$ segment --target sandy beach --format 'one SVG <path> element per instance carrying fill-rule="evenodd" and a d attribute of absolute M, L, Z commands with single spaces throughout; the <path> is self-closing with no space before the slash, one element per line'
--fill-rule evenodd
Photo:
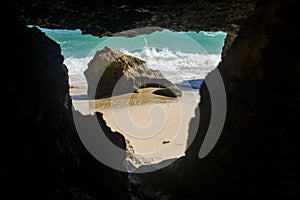
<path fill-rule="evenodd" d="M 131 154 L 129 160 L 136 168 L 142 165 L 157 163 L 167 159 L 180 157 L 184 155 L 188 135 L 189 123 L 195 114 L 195 109 L 199 102 L 199 96 L 198 92 L 190 91 L 183 91 L 183 95 L 178 98 L 174 98 L 153 94 L 157 88 L 149 88 L 141 89 L 136 93 L 126 94 L 109 98 L 105 98 L 94 100 L 88 99 L 86 93 L 86 88 L 72 87 L 70 92 L 75 109 L 86 115 L 92 114 L 96 111 L 103 113 L 103 117 L 107 124 L 112 130 L 122 133 L 129 142 L 127 149 Z"/>

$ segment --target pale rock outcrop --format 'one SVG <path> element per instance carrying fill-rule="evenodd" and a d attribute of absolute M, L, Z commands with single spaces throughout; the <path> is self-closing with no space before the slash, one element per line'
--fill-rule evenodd
<path fill-rule="evenodd" d="M 88 96 L 91 98 L 99 98 L 109 96 L 122 94 L 135 92 L 139 88 L 149 87 L 168 88 L 173 97 L 177 97 L 182 95 L 182 92 L 172 83 L 168 80 L 164 78 L 163 74 L 157 70 L 150 69 L 146 66 L 146 62 L 140 59 L 123 53 L 113 48 L 106 47 L 101 50 L 96 52 L 92 60 L 88 63 L 88 69 L 84 73 L 88 83 Z M 162 92 L 161 95 L 170 96 Z"/>

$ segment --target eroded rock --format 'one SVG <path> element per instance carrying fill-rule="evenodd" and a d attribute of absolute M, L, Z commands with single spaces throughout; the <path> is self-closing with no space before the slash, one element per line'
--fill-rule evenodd
<path fill-rule="evenodd" d="M 88 63 L 88 69 L 84 73 L 88 83 L 88 96 L 92 98 L 99 98 L 107 96 L 117 95 L 122 94 L 135 92 L 138 88 L 149 87 L 157 87 L 168 88 L 172 92 L 173 96 L 177 97 L 182 95 L 181 91 L 172 83 L 166 79 L 164 77 L 160 71 L 156 70 L 149 69 L 146 65 L 145 61 L 135 57 L 128 55 L 124 54 L 116 49 L 106 47 L 101 50 L 96 52 L 93 59 Z"/>
<path fill-rule="evenodd" d="M 5 96 L 2 100 L 3 105 L 1 123 L 2 136 L 1 155 L 1 180 L 4 184 L 1 191 L 1 197 L 11 199 L 55 199 L 90 200 L 109 195 L 112 199 L 120 199 L 127 194 L 126 181 L 127 175 L 112 169 L 99 162 L 85 148 L 78 137 L 74 124 L 72 112 L 72 104 L 69 94 L 69 90 L 67 69 L 63 62 L 60 46 L 36 28 L 27 28 L 14 13 L 7 10 L 8 15 L 1 23 L 6 29 L 5 34 L 6 38 L 2 45 L 3 49 L 3 67 L 2 91 Z M 101 115 L 97 114 L 98 121 L 108 138 L 115 144 L 121 148 L 125 146 L 124 137 L 117 133 L 113 133 L 105 124 Z M 84 120 L 88 120 L 89 116 L 85 117 L 76 112 Z"/>
<path fill-rule="evenodd" d="M 246 0 L 242 1 L 238 0 L 204 0 L 184 1 L 180 0 L 172 1 L 154 1 L 150 0 L 140 1 L 125 1 L 121 0 L 107 1 L 102 0 L 92 1 L 74 1 L 70 0 L 60 1 L 56 0 L 32 1 L 24 1 L 16 0 L 14 2 L 21 12 L 22 17 L 26 20 L 27 24 L 33 24 L 49 28 L 63 28 L 73 29 L 80 28 L 85 33 L 92 34 L 96 36 L 113 35 L 118 34 L 123 31 L 136 28 L 153 27 L 160 27 L 170 29 L 176 31 L 198 31 L 202 30 L 211 31 L 222 31 L 234 33 L 238 32 L 239 28 L 252 13 L 256 4 L 256 0 Z M 125 34 L 129 37 L 136 34 Z"/>

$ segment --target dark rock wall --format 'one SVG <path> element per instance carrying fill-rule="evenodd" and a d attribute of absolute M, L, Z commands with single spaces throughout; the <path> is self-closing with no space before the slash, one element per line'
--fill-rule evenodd
<path fill-rule="evenodd" d="M 300 16 L 296 8 L 296 1 L 261 1 L 254 16 L 248 21 L 231 47 L 223 61 L 219 66 L 225 83 L 228 99 L 228 107 L 227 122 L 218 146 L 212 154 L 220 155 L 237 179 L 235 183 L 238 189 L 253 196 L 262 194 L 276 197 L 295 197 L 300 195 L 296 188 L 300 186 L 297 182 L 299 175 L 299 159 L 297 155 L 300 149 L 296 141 L 299 141 L 297 118 L 300 110 L 299 104 L 300 90 L 299 78 L 300 74 L 300 59 L 296 52 L 300 42 L 296 38 L 300 32 L 296 29 L 298 20 Z"/>
<path fill-rule="evenodd" d="M 72 105 L 69 92 L 67 69 L 63 64 L 60 46 L 36 28 L 26 28 L 25 23 L 19 20 L 16 13 L 12 11 L 5 18 L 1 18 L 1 23 L 5 29 L 1 34 L 3 40 L 2 44 L 1 81 L 2 88 L 1 115 L 1 164 L 0 168 L 1 186 L 1 199 L 91 199 L 109 195 L 113 198 L 126 198 L 127 190 L 127 175 L 111 169 L 101 164 L 89 154 L 82 144 L 77 135 L 72 116 Z M 112 135 L 111 131 L 105 124 L 101 115 L 98 115 L 99 123 L 117 145 L 125 149 L 125 138 L 119 134 Z"/>
<path fill-rule="evenodd" d="M 300 194 L 299 190 L 300 186 L 298 181 L 299 177 L 299 136 L 298 117 L 300 109 L 299 103 L 300 93 L 300 59 L 296 52 L 299 45 L 297 25 L 297 20 L 300 16 L 297 10 L 296 1 L 261 1 L 254 14 L 242 28 L 237 37 L 229 49 L 218 67 L 223 77 L 227 94 L 228 105 L 226 122 L 221 136 L 215 147 L 205 158 L 199 159 L 198 154 L 209 124 L 211 101 L 205 82 L 200 88 L 201 100 L 200 107 L 201 119 L 197 136 L 190 148 L 186 152 L 187 156 L 179 159 L 168 167 L 159 171 L 135 176 L 143 181 L 142 188 L 144 195 L 154 199 L 159 198 L 183 199 L 220 198 L 230 197 L 235 198 L 280 198 L 284 199 L 299 198 Z M 195 120 L 191 120 L 190 126 L 194 126 Z"/>
<path fill-rule="evenodd" d="M 109 170 L 92 158 L 76 138 L 71 120 L 66 70 L 62 63 L 59 46 L 35 29 L 29 30 L 16 18 L 21 14 L 25 18 L 26 22 L 51 28 L 81 28 L 84 32 L 98 35 L 109 34 L 127 29 L 146 26 L 161 26 L 177 30 L 224 30 L 236 35 L 240 25 L 252 13 L 253 1 L 166 1 L 162 2 L 138 1 L 113 1 L 114 7 L 110 1 L 77 1 L 58 1 L 34 1 L 20 4 L 17 0 L 16 8 L 20 9 L 20 14 L 10 12 L 5 17 L 1 17 L 1 25 L 6 28 L 2 33 L 4 54 L 2 54 L 2 98 L 3 102 L 1 130 L 1 179 L 4 192 L 12 199 L 19 197 L 34 199 L 99 199 L 104 192 L 116 198 L 126 198 L 126 191 L 116 190 L 127 183 L 119 184 L 118 180 L 124 180 L 124 175 Z M 259 1 L 254 15 L 245 24 L 227 51 L 219 68 L 224 79 L 228 100 L 228 111 L 224 130 L 219 141 L 211 153 L 203 159 L 198 159 L 197 155 L 208 122 L 202 121 L 196 140 L 187 152 L 188 156 L 180 159 L 168 168 L 141 176 L 144 183 L 138 187 L 139 197 L 146 198 L 198 199 L 202 197 L 227 196 L 239 198 L 264 197 L 299 198 L 299 140 L 298 115 L 300 107 L 298 38 L 297 21 L 300 17 L 297 8 L 297 1 L 287 0 Z M 210 105 L 208 92 L 204 84 L 200 92 L 202 97 L 201 116 L 209 116 Z M 134 9 L 145 4 L 148 11 Z M 218 6 L 219 12 L 204 6 Z M 228 6 L 236 9 L 227 10 Z M 83 3 L 89 5 L 84 8 Z"/>
<path fill-rule="evenodd" d="M 60 53 L 60 46 L 48 38 L 37 29 L 27 29 L 24 24 L 19 21 L 12 12 L 5 19 L 1 19 L 3 25 L 6 29 L 2 36 L 3 40 L 2 47 L 4 50 L 1 57 L 3 61 L 1 65 L 2 75 L 1 81 L 2 89 L 2 111 L 1 132 L 3 145 L 1 145 L 1 155 L 3 155 L 1 162 L 1 180 L 5 186 L 4 191 L 13 199 L 24 197 L 33 198 L 40 198 L 47 195 L 49 199 L 54 198 L 59 194 L 55 191 L 61 190 L 63 186 L 61 179 L 67 171 L 72 171 L 77 164 L 77 157 L 71 146 L 70 133 L 68 129 L 73 127 L 69 119 L 70 115 L 71 102 L 68 93 L 68 80 L 66 67 L 62 64 L 63 58 Z"/>
<path fill-rule="evenodd" d="M 87 1 L 73 0 L 67 0 L 63 1 L 55 0 L 42 1 L 32 0 L 30 1 L 17 1 L 16 7 L 19 9 L 27 24 L 32 24 L 50 28 L 69 28 L 71 29 L 80 28 L 83 32 L 99 36 L 104 35 L 111 35 L 128 29 L 153 26 L 165 28 L 178 31 L 198 31 L 202 30 L 213 31 L 223 31 L 235 33 L 239 30 L 240 25 L 251 15 L 254 9 L 256 0 L 221 0 L 217 1 L 199 0 L 163 0 L 165 1 L 153 0 L 140 1 L 138 0 L 91 0 Z"/>

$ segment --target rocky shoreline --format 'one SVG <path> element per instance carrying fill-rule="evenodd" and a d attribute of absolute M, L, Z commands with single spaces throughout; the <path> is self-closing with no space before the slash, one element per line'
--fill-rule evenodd
<path fill-rule="evenodd" d="M 154 2 L 149 0 L 143 1 L 123 1 L 119 0 L 111 2 L 102 0 L 83 3 L 69 0 L 63 1 L 57 1 L 49 0 L 47 1 L 38 1 L 34 4 L 21 1 L 16 5 L 20 11 L 27 24 L 33 24 L 47 28 L 56 28 L 73 29 L 80 28 L 84 33 L 99 36 L 119 34 L 125 30 L 148 27 L 159 27 L 177 31 L 222 31 L 235 34 L 239 31 L 240 25 L 244 23 L 248 17 L 252 14 L 256 4 L 256 0 L 246 0 L 242 1 L 236 0 L 220 0 L 170 1 Z M 128 36 L 136 36 L 136 34 L 125 34 Z"/>
<path fill-rule="evenodd" d="M 1 122 L 2 133 L 1 158 L 1 180 L 3 184 L 1 197 L 9 199 L 66 199 L 79 200 L 102 199 L 105 195 L 112 199 L 129 199 L 133 196 L 142 199 L 189 199 L 231 197 L 299 199 L 299 131 L 298 123 L 300 109 L 299 104 L 300 95 L 298 43 L 298 2 L 293 0 L 259 1 L 253 13 L 254 1 L 213 1 L 195 1 L 186 3 L 181 1 L 165 1 L 167 5 L 148 1 L 135 1 L 123 4 L 119 0 L 117 6 L 111 6 L 111 2 L 101 1 L 84 6 L 86 1 L 77 1 L 73 4 L 69 1 L 32 1 L 14 1 L 12 10 L 11 5 L 2 7 L 1 25 L 5 28 L 3 46 L 3 76 L 1 80 L 4 92 L 2 114 L 5 118 Z M 210 95 L 204 82 L 201 88 L 202 100 L 200 104 L 202 120 L 196 138 L 185 156 L 166 168 L 152 173 L 137 175 L 143 181 L 134 188 L 127 181 L 128 174 L 113 170 L 101 164 L 89 154 L 80 141 L 74 128 L 71 112 L 72 104 L 69 94 L 68 77 L 58 45 L 36 29 L 26 29 L 26 23 L 39 25 L 50 28 L 80 28 L 86 33 L 97 35 L 112 35 L 127 29 L 145 26 L 160 26 L 176 30 L 222 30 L 237 33 L 237 37 L 228 48 L 219 67 L 226 87 L 228 106 L 227 118 L 222 135 L 212 152 L 205 158 L 199 160 L 198 155 L 210 118 Z M 207 4 L 220 5 L 219 10 L 208 9 Z M 135 10 L 146 3 L 145 10 Z M 227 5 L 233 8 L 236 4 L 236 9 L 227 9 Z M 190 121 L 192 127 L 195 120 Z"/>

